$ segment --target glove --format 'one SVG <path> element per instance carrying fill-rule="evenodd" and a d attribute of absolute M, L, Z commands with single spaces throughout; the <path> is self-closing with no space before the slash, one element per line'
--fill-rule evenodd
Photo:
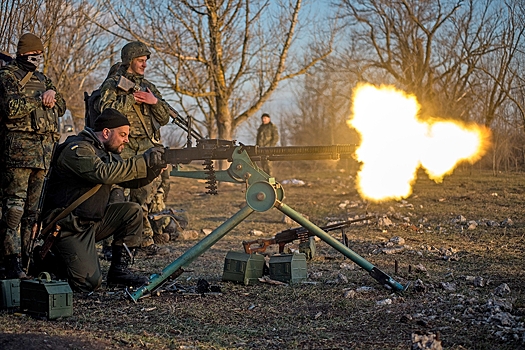
<path fill-rule="evenodd" d="M 160 147 L 153 147 L 149 149 L 143 154 L 144 158 L 147 166 L 150 168 L 154 168 L 158 169 L 160 168 L 164 168 L 168 165 L 167 164 L 164 158 L 164 148 Z"/>

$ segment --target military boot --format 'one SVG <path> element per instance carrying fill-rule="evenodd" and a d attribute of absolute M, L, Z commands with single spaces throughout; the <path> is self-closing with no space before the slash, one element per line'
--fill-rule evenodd
<path fill-rule="evenodd" d="M 22 268 L 21 263 L 21 258 L 16 254 L 12 254 L 14 255 L 9 255 L 5 256 L 4 260 L 5 270 L 5 275 L 6 279 L 28 279 L 28 277 Z"/>
<path fill-rule="evenodd" d="M 107 282 L 108 286 L 120 286 L 124 287 L 128 286 L 137 287 L 146 284 L 149 280 L 146 276 L 142 276 L 132 273 L 128 268 L 131 261 L 131 257 L 123 246 L 113 246 L 112 253 L 112 260 L 107 277 Z"/>

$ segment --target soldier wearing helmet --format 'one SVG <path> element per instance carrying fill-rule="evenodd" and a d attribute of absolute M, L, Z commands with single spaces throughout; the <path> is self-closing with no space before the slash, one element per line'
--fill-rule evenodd
<path fill-rule="evenodd" d="M 144 75 L 151 53 L 146 45 L 137 41 L 126 44 L 121 50 L 121 64 L 115 73 L 107 77 L 100 89 L 101 96 L 99 105 L 101 111 L 107 108 L 114 108 L 126 116 L 130 122 L 130 129 L 129 140 L 121 154 L 123 159 L 128 159 L 136 155 L 143 153 L 151 147 L 160 145 L 160 127 L 168 123 L 170 117 L 168 104 L 164 101 L 160 93 L 153 83 L 145 79 Z M 140 204 L 143 210 L 143 219 L 144 227 L 142 247 L 156 247 L 153 243 L 166 243 L 169 239 L 169 235 L 160 233 L 154 237 L 153 230 L 148 219 L 151 202 L 158 190 L 162 180 L 160 175 L 156 180 L 142 188 L 130 190 L 129 200 Z M 157 249 L 150 249 L 150 252 L 157 252 Z"/>

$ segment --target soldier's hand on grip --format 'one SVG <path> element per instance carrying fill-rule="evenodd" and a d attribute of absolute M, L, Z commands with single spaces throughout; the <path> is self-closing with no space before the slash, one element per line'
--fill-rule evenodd
<path fill-rule="evenodd" d="M 151 168 L 155 169 L 164 168 L 167 166 L 166 160 L 164 158 L 164 151 L 165 151 L 163 147 L 153 147 L 149 149 L 143 154 L 144 158 L 148 167 Z"/>

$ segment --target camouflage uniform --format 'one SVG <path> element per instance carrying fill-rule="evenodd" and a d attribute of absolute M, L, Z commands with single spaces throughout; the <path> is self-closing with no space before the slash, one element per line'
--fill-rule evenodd
<path fill-rule="evenodd" d="M 2 208 L 3 216 L 0 222 L 0 241 L 2 245 L 1 254 L 8 260 L 22 253 L 23 261 L 27 262 L 32 223 L 34 222 L 44 178 L 49 167 L 52 149 L 55 142 L 59 140 L 58 125 L 58 118 L 63 115 L 66 109 L 66 102 L 58 91 L 55 96 L 56 101 L 54 108 L 48 108 L 44 106 L 40 96 L 48 90 L 57 91 L 51 80 L 40 72 L 34 71 L 31 77 L 24 86 L 19 85 L 28 72 L 16 59 L 0 69 L 0 141 L 1 157 L 0 183 L 3 190 L 2 201 Z M 21 241 L 17 230 L 20 223 Z"/>
<path fill-rule="evenodd" d="M 105 80 L 101 87 L 100 110 L 102 111 L 107 108 L 113 108 L 124 114 L 129 120 L 131 125 L 130 130 L 129 141 L 121 155 L 123 159 L 128 159 L 133 156 L 144 153 L 147 149 L 160 144 L 160 127 L 169 123 L 169 107 L 154 84 L 145 79 L 143 75 L 129 73 L 127 69 L 134 58 L 145 56 L 150 56 L 150 52 L 144 44 L 137 42 L 130 42 L 122 48 L 122 63 L 116 73 Z M 148 216 L 151 204 L 155 197 L 162 181 L 160 177 L 144 187 L 130 191 L 129 200 L 141 205 L 144 216 L 144 238 L 142 246 L 148 246 L 154 243 L 153 238 L 153 231 Z M 157 104 L 153 105 L 136 103 L 132 90 L 126 91 L 118 87 L 121 75 L 135 83 L 136 88 L 145 91 L 149 89 L 158 99 Z M 143 118 L 142 121 L 136 110 L 137 106 L 140 110 Z"/>
<path fill-rule="evenodd" d="M 278 143 L 279 137 L 277 126 L 270 121 L 269 123 L 260 125 L 257 131 L 257 136 L 256 145 L 263 147 L 274 147 Z M 272 168 L 270 162 L 265 159 L 261 161 L 261 167 L 263 171 L 270 175 L 272 172 Z M 263 113 L 263 117 L 266 116 L 270 117 Z"/>

